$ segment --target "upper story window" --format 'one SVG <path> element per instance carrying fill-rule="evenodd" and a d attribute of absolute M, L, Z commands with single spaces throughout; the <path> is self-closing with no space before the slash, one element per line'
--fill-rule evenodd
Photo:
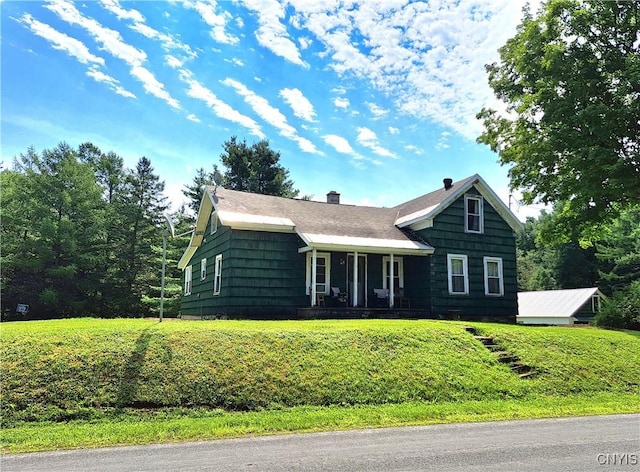
<path fill-rule="evenodd" d="M 465 231 L 472 233 L 483 233 L 484 230 L 483 225 L 483 200 L 481 196 L 465 195 Z"/>
<path fill-rule="evenodd" d="M 190 265 L 185 268 L 184 275 L 184 295 L 189 295 L 191 294 L 192 282 L 192 266 Z"/>
<path fill-rule="evenodd" d="M 210 234 L 214 234 L 217 230 L 217 222 L 218 220 L 216 212 L 215 211 L 211 213 L 210 222 Z"/>
<path fill-rule="evenodd" d="M 447 254 L 448 272 L 448 285 L 449 293 L 453 295 L 465 295 L 469 294 L 468 262 L 468 259 L 466 255 Z"/>

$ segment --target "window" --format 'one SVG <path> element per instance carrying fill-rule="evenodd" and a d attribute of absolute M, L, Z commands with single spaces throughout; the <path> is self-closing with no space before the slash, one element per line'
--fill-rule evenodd
<path fill-rule="evenodd" d="M 217 221 L 218 221 L 216 212 L 215 211 L 211 213 L 210 224 L 210 234 L 214 235 L 213 234 L 217 231 Z"/>
<path fill-rule="evenodd" d="M 450 294 L 464 295 L 469 293 L 468 266 L 468 259 L 466 255 L 447 254 L 448 270 L 448 288 Z"/>
<path fill-rule="evenodd" d="M 484 257 L 484 268 L 485 290 L 485 295 L 492 296 L 504 296 L 503 271 L 502 258 Z"/>
<path fill-rule="evenodd" d="M 192 266 L 189 266 L 185 268 L 184 275 L 184 295 L 189 295 L 191 294 L 192 282 Z"/>
<path fill-rule="evenodd" d="M 201 280 L 205 280 L 206 276 L 206 263 L 207 259 L 205 258 L 204 257 L 201 261 Z"/>
<path fill-rule="evenodd" d="M 594 294 L 591 299 L 592 303 L 592 312 L 595 313 L 599 313 L 601 309 L 601 298 L 598 294 Z"/>
<path fill-rule="evenodd" d="M 222 254 L 218 254 L 215 258 L 214 275 L 214 295 L 219 295 L 221 290 L 222 272 Z"/>
<path fill-rule="evenodd" d="M 330 255 L 326 253 L 317 253 L 316 258 L 316 293 L 322 293 L 329 294 L 330 282 Z M 308 294 L 311 294 L 310 289 L 312 282 L 312 253 L 308 253 L 307 258 L 307 280 Z"/>
<path fill-rule="evenodd" d="M 465 198 L 465 231 L 473 233 L 483 233 L 483 202 L 482 197 L 466 195 Z"/>
<path fill-rule="evenodd" d="M 393 284 L 394 290 L 404 287 L 403 266 L 403 257 L 394 257 L 394 280 Z M 390 257 L 386 255 L 383 259 L 383 289 L 390 289 Z"/>

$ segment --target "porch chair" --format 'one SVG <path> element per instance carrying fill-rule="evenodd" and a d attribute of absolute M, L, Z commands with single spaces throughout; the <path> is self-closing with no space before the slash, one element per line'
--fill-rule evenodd
<path fill-rule="evenodd" d="M 331 287 L 331 293 L 334 300 L 339 306 L 347 306 L 348 298 L 348 294 L 345 292 L 341 292 L 339 287 Z"/>
<path fill-rule="evenodd" d="M 375 299 L 375 306 L 378 307 L 388 307 L 389 305 L 389 290 L 387 289 L 374 289 Z"/>

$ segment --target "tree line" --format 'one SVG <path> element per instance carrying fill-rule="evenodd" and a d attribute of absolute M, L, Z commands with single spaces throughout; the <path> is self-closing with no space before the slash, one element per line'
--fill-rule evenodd
<path fill-rule="evenodd" d="M 61 142 L 56 147 L 38 152 L 32 147 L 15 158 L 12 168 L 0 171 L 2 195 L 0 230 L 2 241 L 1 265 L 2 314 L 4 319 L 36 319 L 83 316 L 112 317 L 133 317 L 154 316 L 158 312 L 161 285 L 162 235 L 166 223 L 164 217 L 170 206 L 164 193 L 165 184 L 155 172 L 149 158 L 141 157 L 134 168 L 126 169 L 123 158 L 113 152 L 104 152 L 92 143 L 84 143 L 75 148 Z M 204 185 L 216 182 L 235 189 L 288 196 L 298 195 L 286 171 L 279 163 L 280 154 L 270 149 L 268 142 L 263 140 L 252 145 L 233 137 L 224 143 L 221 161 L 227 172 L 221 173 L 215 165 L 211 173 L 199 168 L 191 183 L 184 186 L 183 193 L 189 202 L 170 214 L 180 237 L 168 239 L 164 310 L 166 316 L 178 316 L 181 290 L 181 273 L 177 268 L 177 262 L 187 246 Z M 18 313 L 18 306 L 28 308 L 28 312 Z"/>

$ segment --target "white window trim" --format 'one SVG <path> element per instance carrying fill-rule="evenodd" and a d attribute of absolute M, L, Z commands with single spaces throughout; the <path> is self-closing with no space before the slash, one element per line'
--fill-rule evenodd
<path fill-rule="evenodd" d="M 399 286 L 393 288 L 404 288 L 404 277 L 403 262 L 403 258 L 401 257 L 394 256 L 394 262 L 398 262 L 398 270 L 399 274 L 394 274 L 395 276 L 399 276 Z M 387 268 L 390 263 L 391 257 L 389 256 L 383 256 L 383 289 L 389 289 L 387 280 L 389 275 L 387 272 Z"/>
<path fill-rule="evenodd" d="M 200 275 L 200 279 L 201 281 L 206 279 L 206 266 L 207 260 L 208 259 L 204 258 L 201 260 Z"/>
<path fill-rule="evenodd" d="M 484 275 L 485 295 L 487 296 L 500 297 L 504 296 L 504 286 L 503 263 L 502 258 L 485 256 L 483 259 L 484 271 Z M 498 264 L 499 291 L 499 293 L 489 293 L 489 278 L 488 263 L 490 262 L 494 262 Z"/>
<path fill-rule="evenodd" d="M 318 293 L 323 293 L 327 295 L 330 293 L 330 285 L 331 287 L 330 278 L 330 268 L 331 260 L 330 253 L 322 253 L 318 252 L 316 255 L 317 259 L 324 258 L 325 260 L 325 292 L 315 292 Z M 311 286 L 312 282 L 312 252 L 308 252 L 306 262 L 306 294 L 310 295 Z"/>
<path fill-rule="evenodd" d="M 213 235 L 217 230 L 217 223 L 218 221 L 217 214 L 214 210 L 211 214 L 210 221 L 210 234 Z"/>
<path fill-rule="evenodd" d="M 447 261 L 448 283 L 448 290 L 450 295 L 469 295 L 469 286 L 468 263 L 468 255 L 451 254 L 447 254 Z M 453 284 L 452 261 L 455 260 L 462 260 L 463 264 L 464 288 L 464 292 L 453 292 Z"/>
<path fill-rule="evenodd" d="M 192 284 L 192 266 L 190 265 L 185 268 L 184 283 L 184 295 L 189 295 L 191 294 Z"/>
<path fill-rule="evenodd" d="M 480 234 L 484 233 L 484 222 L 483 199 L 481 196 L 473 195 L 465 195 L 464 204 L 465 232 L 469 233 Z M 477 231 L 469 228 L 469 222 L 468 201 L 470 200 L 474 200 L 478 201 L 479 221 L 479 230 Z"/>
<path fill-rule="evenodd" d="M 222 273 L 222 254 L 218 254 L 215 258 L 214 271 L 214 286 L 213 295 L 219 295 L 221 291 Z"/>

